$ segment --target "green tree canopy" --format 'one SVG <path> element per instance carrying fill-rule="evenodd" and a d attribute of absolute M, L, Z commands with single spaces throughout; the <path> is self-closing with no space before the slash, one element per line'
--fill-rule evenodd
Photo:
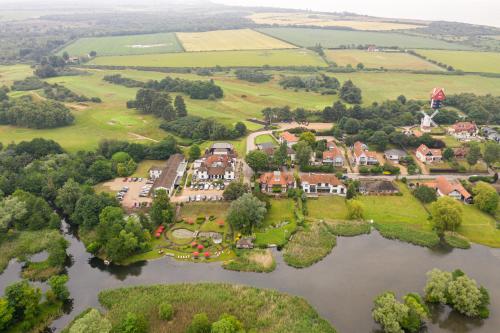
<path fill-rule="evenodd" d="M 231 203 L 227 217 L 228 221 L 234 229 L 240 231 L 245 234 L 250 234 L 254 227 L 259 227 L 264 218 L 267 211 L 264 203 L 250 193 L 247 193 Z"/>
<path fill-rule="evenodd" d="M 474 198 L 474 205 L 478 207 L 481 210 L 489 214 L 495 214 L 497 210 L 499 202 L 499 196 L 495 188 L 489 184 L 484 182 L 480 182 L 473 188 Z"/>
<path fill-rule="evenodd" d="M 435 228 L 439 233 L 443 233 L 445 231 L 455 231 L 461 225 L 462 221 L 463 210 L 460 203 L 456 200 L 452 198 L 447 196 L 443 196 L 431 205 L 432 219 Z"/>
<path fill-rule="evenodd" d="M 82 317 L 76 320 L 69 330 L 69 333 L 107 333 L 111 332 L 112 327 L 110 322 L 100 314 L 98 310 L 92 308 L 89 312 Z"/>

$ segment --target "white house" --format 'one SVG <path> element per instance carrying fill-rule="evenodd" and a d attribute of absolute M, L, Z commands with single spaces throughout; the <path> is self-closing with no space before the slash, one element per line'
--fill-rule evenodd
<path fill-rule="evenodd" d="M 353 146 L 353 164 L 358 165 L 375 165 L 379 164 L 379 162 L 377 158 L 376 153 L 368 150 L 366 145 L 359 141 L 357 141 Z"/>
<path fill-rule="evenodd" d="M 305 193 L 312 194 L 332 194 L 344 196 L 348 192 L 346 187 L 335 175 L 329 174 L 309 173 L 305 173 L 300 175 L 301 183 L 301 187 Z"/>
<path fill-rule="evenodd" d="M 415 154 L 418 160 L 419 160 L 424 163 L 431 163 L 440 162 L 442 159 L 442 153 L 441 149 L 431 149 L 426 146 L 427 145 L 421 144 L 417 149 Z"/>
<path fill-rule="evenodd" d="M 293 134 L 287 131 L 285 131 L 279 135 L 279 144 L 286 143 L 289 148 L 290 148 L 294 145 L 299 141 L 299 138 Z"/>
<path fill-rule="evenodd" d="M 175 189 L 179 184 L 186 170 L 187 166 L 187 162 L 182 154 L 173 154 L 167 161 L 165 167 L 161 171 L 160 175 L 156 179 L 153 185 L 153 193 L 159 190 L 165 190 L 168 195 L 172 195 Z"/>

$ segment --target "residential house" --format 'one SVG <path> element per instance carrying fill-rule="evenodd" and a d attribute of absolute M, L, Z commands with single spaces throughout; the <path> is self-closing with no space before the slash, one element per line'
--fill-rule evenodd
<path fill-rule="evenodd" d="M 384 155 L 386 159 L 392 162 L 397 163 L 406 157 L 407 157 L 407 153 L 403 150 L 399 149 L 389 149 L 384 152 Z"/>
<path fill-rule="evenodd" d="M 452 149 L 454 153 L 454 157 L 458 159 L 463 159 L 467 156 L 469 149 L 470 148 L 464 147 L 459 147 L 457 148 L 452 148 Z"/>
<path fill-rule="evenodd" d="M 327 150 L 323 152 L 322 161 L 323 164 L 330 164 L 337 167 L 342 167 L 344 164 L 344 155 L 341 149 L 340 149 L 336 146 L 334 142 L 328 142 L 327 145 Z"/>
<path fill-rule="evenodd" d="M 211 147 L 207 150 L 206 155 L 230 155 L 235 157 L 236 155 L 233 145 L 229 143 L 222 142 L 218 142 L 211 145 Z"/>
<path fill-rule="evenodd" d="M 175 154 L 170 156 L 166 163 L 164 168 L 161 171 L 159 175 L 156 179 L 152 187 L 153 193 L 159 190 L 165 190 L 168 195 L 172 195 L 175 189 L 180 183 L 186 170 L 187 166 L 187 162 L 182 154 Z"/>
<path fill-rule="evenodd" d="M 280 148 L 273 144 L 263 143 L 265 144 L 261 144 L 257 145 L 258 149 L 262 151 L 267 155 L 270 157 L 272 157 L 276 151 L 276 150 Z M 292 161 L 296 160 L 295 159 L 295 151 L 291 148 L 287 146 L 287 157 Z"/>
<path fill-rule="evenodd" d="M 417 159 L 424 163 L 431 163 L 440 162 L 442 159 L 442 150 L 440 149 L 432 149 L 428 148 L 425 144 L 421 144 L 417 149 L 416 151 L 416 155 Z"/>
<path fill-rule="evenodd" d="M 393 182 L 388 180 L 374 179 L 360 179 L 359 192 L 365 195 L 391 195 L 399 193 L 399 189 L 397 187 Z"/>
<path fill-rule="evenodd" d="M 279 144 L 286 143 L 289 148 L 290 148 L 294 145 L 299 141 L 299 138 L 293 134 L 287 131 L 283 131 L 279 136 Z"/>
<path fill-rule="evenodd" d="M 367 146 L 363 143 L 359 141 L 358 141 L 353 145 L 352 149 L 353 153 L 353 164 L 358 165 L 375 165 L 379 164 L 379 162 L 377 158 L 376 153 L 368 150 Z"/>
<path fill-rule="evenodd" d="M 500 143 L 500 134 L 494 129 L 490 127 L 483 127 L 482 129 L 482 133 L 485 137 L 487 140 L 494 141 L 498 143 Z"/>
<path fill-rule="evenodd" d="M 471 122 L 457 122 L 457 123 L 453 125 L 448 128 L 448 133 L 453 136 L 457 139 L 462 141 L 466 140 L 470 140 L 472 138 L 477 136 L 478 132 L 478 128 L 475 123 Z"/>
<path fill-rule="evenodd" d="M 259 179 L 260 187 L 262 192 L 267 193 L 284 193 L 291 189 L 295 188 L 296 184 L 295 179 L 292 173 L 283 172 L 277 171 L 273 171 L 275 172 L 270 172 L 262 174 Z"/>
<path fill-rule="evenodd" d="M 423 183 L 422 186 L 427 186 L 433 188 L 437 191 L 438 196 L 449 196 L 460 201 L 467 203 L 472 203 L 472 197 L 470 193 L 465 189 L 459 181 L 448 181 L 445 176 L 440 176 L 436 178 L 435 182 L 431 182 Z"/>
<path fill-rule="evenodd" d="M 305 173 L 300 175 L 301 182 L 301 186 L 305 193 L 312 194 L 322 194 L 320 193 L 328 194 L 345 195 L 347 191 L 346 187 L 335 175 L 331 174 L 309 173 Z"/>

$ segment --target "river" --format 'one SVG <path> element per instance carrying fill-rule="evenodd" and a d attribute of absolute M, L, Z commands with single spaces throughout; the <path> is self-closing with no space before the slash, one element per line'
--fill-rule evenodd
<path fill-rule="evenodd" d="M 70 243 L 68 251 L 72 257 L 72 264 L 67 269 L 70 278 L 68 285 L 73 301 L 66 314 L 54 322 L 52 327 L 57 331 L 66 326 L 74 316 L 89 307 L 99 307 L 97 296 L 100 290 L 140 284 L 162 284 L 186 282 L 229 282 L 274 289 L 303 297 L 341 332 L 380 332 L 371 317 L 372 302 L 375 296 L 387 290 L 392 290 L 400 296 L 408 292 L 422 292 L 426 281 L 425 273 L 435 267 L 446 270 L 460 269 L 489 289 L 491 300 L 491 317 L 486 320 L 469 320 L 444 307 L 434 307 L 426 332 L 451 332 L 458 333 L 473 332 L 500 333 L 500 250 L 477 245 L 468 250 L 444 249 L 433 250 L 383 238 L 377 233 L 349 238 L 338 238 L 337 245 L 329 256 L 320 262 L 306 269 L 295 269 L 284 264 L 280 252 L 275 253 L 278 263 L 276 271 L 267 274 L 233 272 L 222 269 L 219 262 L 208 264 L 181 262 L 168 258 L 125 266 L 107 266 L 86 252 L 82 243 L 72 234 L 67 231 L 66 236 Z M 0 278 L 0 289 L 19 279 L 21 265 L 13 260 Z"/>

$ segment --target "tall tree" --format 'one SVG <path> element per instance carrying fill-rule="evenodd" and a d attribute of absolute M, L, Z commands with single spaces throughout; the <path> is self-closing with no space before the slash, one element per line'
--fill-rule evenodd
<path fill-rule="evenodd" d="M 469 152 L 466 157 L 467 162 L 471 167 L 476 164 L 481 156 L 481 152 L 480 147 L 477 143 L 472 143 L 474 144 L 471 144 Z"/>
<path fill-rule="evenodd" d="M 436 202 L 432 203 L 431 208 L 432 216 L 432 220 L 434 224 L 434 228 L 441 234 L 445 231 L 456 231 L 462 222 L 462 216 L 463 210 L 460 203 L 457 200 L 447 196 L 444 196 L 439 198 Z"/>
<path fill-rule="evenodd" d="M 150 212 L 150 216 L 151 220 L 155 226 L 162 224 L 170 224 L 173 220 L 174 214 L 172 206 L 171 206 L 169 197 L 166 191 L 162 190 L 155 191 L 155 197 L 154 197 Z"/>
<path fill-rule="evenodd" d="M 313 152 L 311 147 L 307 142 L 303 141 L 300 141 L 293 147 L 296 153 L 296 160 L 298 164 L 302 167 L 308 166 L 310 162 L 311 158 Z"/>
<path fill-rule="evenodd" d="M 201 151 L 199 146 L 195 144 L 194 144 L 190 147 L 189 151 L 188 156 L 189 154 L 189 159 L 190 161 L 194 161 L 198 159 L 201 155 Z"/>
<path fill-rule="evenodd" d="M 174 104 L 177 117 L 184 117 L 188 115 L 186 105 L 184 100 L 182 96 L 180 95 L 178 95 L 175 97 Z"/>
<path fill-rule="evenodd" d="M 499 202 L 499 195 L 494 187 L 484 182 L 480 182 L 473 188 L 474 198 L 474 205 L 484 212 L 494 215 L 497 210 Z"/>
<path fill-rule="evenodd" d="M 246 163 L 256 172 L 267 170 L 269 166 L 269 160 L 267 154 L 260 150 L 255 150 L 248 153 L 245 158 Z"/>
<path fill-rule="evenodd" d="M 250 234 L 255 227 L 259 227 L 261 224 L 267 211 L 265 203 L 261 202 L 258 198 L 249 193 L 247 193 L 231 203 L 227 217 L 228 221 L 234 229 L 240 231 L 245 234 Z"/>
<path fill-rule="evenodd" d="M 500 144 L 493 142 L 486 142 L 484 152 L 483 160 L 490 166 L 495 163 L 500 161 Z"/>

